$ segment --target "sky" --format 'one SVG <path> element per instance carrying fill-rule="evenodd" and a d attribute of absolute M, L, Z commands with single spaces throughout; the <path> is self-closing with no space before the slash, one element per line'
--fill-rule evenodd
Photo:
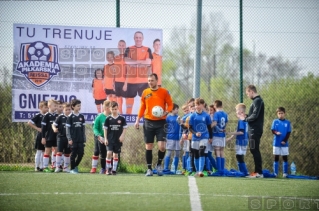
<path fill-rule="evenodd" d="M 298 59 L 305 70 L 319 75 L 319 0 L 314 0 L 243 0 L 243 35 L 244 47 L 252 51 L 255 47 L 256 55 L 260 52 L 270 56 L 276 56 L 280 55 L 285 58 Z M 53 25 L 116 27 L 116 11 L 115 0 L 94 0 L 90 1 L 78 0 L 58 0 L 56 1 L 0 1 L 0 66 L 11 67 L 13 51 L 13 23 L 47 24 Z M 136 28 L 158 28 L 163 29 L 163 46 L 167 45 L 172 28 L 184 26 L 190 30 L 196 30 L 196 26 L 190 23 L 196 12 L 197 0 L 121 0 L 121 27 Z M 203 15 L 211 13 L 221 13 L 229 24 L 229 29 L 233 34 L 234 41 L 232 46 L 239 47 L 239 0 L 203 0 Z"/>

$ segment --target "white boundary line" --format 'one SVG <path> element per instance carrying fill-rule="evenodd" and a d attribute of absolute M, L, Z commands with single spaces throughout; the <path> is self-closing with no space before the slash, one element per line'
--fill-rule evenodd
<path fill-rule="evenodd" d="M 191 211 L 202 211 L 202 208 L 200 200 L 200 196 L 198 191 L 198 187 L 197 186 L 195 177 L 188 177 L 189 195 L 190 197 Z"/>
<path fill-rule="evenodd" d="M 12 196 L 33 195 L 161 195 L 180 196 L 190 196 L 193 194 L 184 193 L 186 194 L 172 193 L 144 193 L 124 192 L 41 192 L 36 192 L 32 193 L 0 193 L 0 197 L 3 196 Z M 199 194 L 197 190 L 198 199 L 200 195 L 201 196 L 222 197 L 246 198 L 252 197 L 267 198 L 277 197 L 279 196 L 267 196 L 247 195 L 241 195 L 221 194 Z M 288 196 L 278 197 L 280 198 L 295 199 L 314 199 L 311 197 L 306 197 L 301 196 L 297 197 Z M 192 185 L 191 189 L 194 190 L 193 187 Z M 196 187 L 197 189 L 197 184 Z"/>

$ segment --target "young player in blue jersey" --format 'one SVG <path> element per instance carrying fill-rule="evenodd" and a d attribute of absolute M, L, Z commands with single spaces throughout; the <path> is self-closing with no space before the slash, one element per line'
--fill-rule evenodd
<path fill-rule="evenodd" d="M 284 107 L 280 107 L 276 109 L 278 119 L 273 120 L 273 122 L 271 128 L 273 135 L 274 133 L 273 146 L 274 162 L 273 167 L 275 175 L 278 176 L 279 170 L 279 156 L 282 156 L 284 162 L 283 163 L 283 178 L 287 177 L 288 173 L 288 163 L 289 147 L 288 140 L 292 130 L 290 121 L 285 119 L 285 109 Z"/>
<path fill-rule="evenodd" d="M 234 137 L 236 136 L 236 145 L 235 143 L 236 149 L 236 155 L 237 163 L 239 171 L 243 173 L 246 177 L 247 176 L 249 175 L 244 159 L 244 157 L 246 154 L 248 142 L 248 123 L 244 121 L 239 119 L 240 115 L 245 114 L 246 107 L 245 104 L 241 103 L 236 105 L 236 114 L 238 118 L 237 128 L 236 132 L 231 132 L 226 134 L 230 135 L 232 136 L 226 140 L 229 141 Z"/>
<path fill-rule="evenodd" d="M 42 101 L 40 102 L 39 103 L 39 113 L 36 114 L 33 118 L 28 121 L 28 125 L 37 131 L 37 133 L 35 141 L 35 145 L 34 145 L 36 150 L 35 159 L 35 171 L 43 171 L 43 155 L 45 148 L 45 147 L 41 142 L 42 137 L 41 130 L 41 124 L 43 117 L 48 110 L 48 105 L 46 101 Z"/>
<path fill-rule="evenodd" d="M 214 106 L 216 110 L 215 114 L 214 112 L 212 127 L 213 127 L 213 136 L 212 145 L 214 148 L 216 156 L 217 168 L 220 173 L 223 173 L 225 164 L 224 152 L 225 144 L 225 135 L 226 125 L 228 121 L 228 117 L 227 113 L 223 111 L 222 101 L 218 100 L 214 101 Z"/>
<path fill-rule="evenodd" d="M 211 141 L 212 137 L 212 133 L 211 126 L 212 123 L 209 114 L 203 111 L 204 106 L 205 102 L 204 100 L 200 98 L 196 98 L 195 101 L 195 111 L 190 117 L 189 125 L 189 129 L 192 133 L 193 134 L 192 138 L 191 147 L 193 149 L 195 162 L 196 174 L 197 175 L 201 177 L 203 177 L 204 176 L 203 171 L 205 163 L 205 152 L 207 153 L 206 147 L 207 148 L 208 141 Z"/>
<path fill-rule="evenodd" d="M 73 99 L 70 104 L 73 111 L 68 117 L 67 119 L 66 126 L 66 134 L 68 141 L 69 145 L 71 148 L 71 155 L 70 157 L 71 169 L 70 173 L 75 174 L 79 173 L 78 172 L 78 166 L 80 163 L 83 157 L 84 153 L 84 148 L 86 140 L 85 129 L 85 120 L 84 116 L 80 113 L 81 107 L 81 101 L 77 99 Z"/>
<path fill-rule="evenodd" d="M 67 117 L 70 115 L 71 111 L 71 106 L 69 103 L 65 103 L 62 105 L 63 109 L 63 113 L 59 115 L 55 121 L 52 125 L 52 128 L 54 132 L 58 134 L 57 137 L 57 144 L 55 170 L 56 173 L 60 172 L 63 170 L 65 172 L 70 172 L 69 168 L 70 158 L 71 149 L 68 147 L 68 141 L 66 135 L 66 127 Z M 62 156 L 64 153 L 64 165 L 62 169 Z"/>
<path fill-rule="evenodd" d="M 189 125 L 190 117 L 195 111 L 195 102 L 194 104 L 195 99 L 193 98 L 192 98 L 188 100 L 187 105 L 188 103 L 189 114 L 184 116 L 180 123 L 181 127 L 183 130 L 182 135 L 183 139 L 182 140 L 184 143 L 184 147 L 189 153 L 189 155 L 187 159 L 186 160 L 186 170 L 188 170 L 184 172 L 184 175 L 187 176 L 196 174 L 196 171 L 194 163 L 194 155 L 193 150 L 191 147 L 192 133 L 193 132 L 189 131 Z"/>
<path fill-rule="evenodd" d="M 166 118 L 166 123 L 165 128 L 167 132 L 166 139 L 166 154 L 164 160 L 164 171 L 169 171 L 170 158 L 173 150 L 175 152 L 174 154 L 174 158 L 173 163 L 175 167 L 174 172 L 172 173 L 176 173 L 179 161 L 179 157 L 181 148 L 180 142 L 181 134 L 180 132 L 181 128 L 177 120 L 178 116 L 179 106 L 178 105 L 174 103 L 172 112 Z"/>

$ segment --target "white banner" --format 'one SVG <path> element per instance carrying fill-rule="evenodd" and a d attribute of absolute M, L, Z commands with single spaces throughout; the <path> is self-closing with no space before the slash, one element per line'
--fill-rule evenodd
<path fill-rule="evenodd" d="M 161 84 L 162 56 L 162 30 L 158 29 L 107 28 L 98 27 L 59 26 L 45 25 L 14 24 L 14 41 L 13 84 L 12 91 L 13 101 L 12 122 L 26 122 L 38 112 L 38 105 L 40 101 L 54 99 L 69 102 L 76 97 L 82 101 L 81 111 L 85 116 L 87 122 L 92 122 L 99 111 L 101 104 L 107 98 L 118 102 L 120 106 L 120 112 L 125 116 L 128 123 L 134 124 L 139 107 L 141 91 L 147 86 L 147 75 L 151 72 L 157 73 L 159 77 L 159 84 Z"/>

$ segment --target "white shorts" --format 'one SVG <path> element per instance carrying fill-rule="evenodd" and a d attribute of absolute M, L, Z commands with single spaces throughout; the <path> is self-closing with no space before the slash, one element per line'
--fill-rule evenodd
<path fill-rule="evenodd" d="M 236 155 L 246 155 L 247 147 L 248 146 L 243 146 L 237 145 L 235 146 L 236 148 Z"/>
<path fill-rule="evenodd" d="M 183 151 L 185 152 L 189 152 L 190 147 L 189 144 L 190 146 L 190 141 L 188 140 L 184 140 L 183 145 Z"/>
<path fill-rule="evenodd" d="M 276 155 L 281 155 L 281 156 L 285 155 L 289 155 L 289 147 L 279 147 L 273 146 L 273 154 Z"/>
<path fill-rule="evenodd" d="M 207 148 L 208 153 L 209 152 L 213 152 L 214 150 L 214 146 L 213 148 L 212 143 L 208 143 L 206 148 Z"/>
<path fill-rule="evenodd" d="M 169 150 L 181 150 L 181 148 L 179 140 L 173 140 L 167 139 L 166 144 L 166 149 Z"/>
<path fill-rule="evenodd" d="M 207 150 L 208 139 L 202 139 L 199 141 L 192 141 L 191 144 L 191 148 L 198 150 L 199 150 L 200 146 L 204 146 L 206 147 L 205 149 L 205 153 L 209 152 Z"/>
<path fill-rule="evenodd" d="M 226 141 L 225 137 L 218 137 L 214 136 L 213 139 L 212 146 L 217 147 L 225 147 Z"/>

